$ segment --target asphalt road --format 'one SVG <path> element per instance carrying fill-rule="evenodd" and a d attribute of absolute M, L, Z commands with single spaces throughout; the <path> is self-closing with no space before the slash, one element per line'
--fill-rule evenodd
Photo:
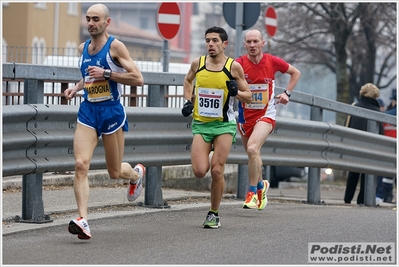
<path fill-rule="evenodd" d="M 123 213 L 112 217 L 89 220 L 93 238 L 88 241 L 79 240 L 76 236 L 69 234 L 67 230 L 67 222 L 63 225 L 58 225 L 4 235 L 2 243 L 2 256 L 4 265 L 13 264 L 49 265 L 86 264 L 138 265 L 151 264 L 201 264 L 205 265 L 228 264 L 259 265 L 294 264 L 308 264 L 308 242 L 392 242 L 396 243 L 397 210 L 382 208 L 353 206 L 329 206 L 273 201 L 272 200 L 264 211 L 242 209 L 242 201 L 223 201 L 220 211 L 222 226 L 218 229 L 203 229 L 202 225 L 210 203 L 198 203 L 190 205 L 175 205 L 170 209 L 155 209 L 150 212 Z"/>

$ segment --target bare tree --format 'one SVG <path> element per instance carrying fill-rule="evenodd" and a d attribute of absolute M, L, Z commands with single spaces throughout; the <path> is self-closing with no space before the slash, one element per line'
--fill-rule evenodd
<path fill-rule="evenodd" d="M 372 4 L 361 3 L 360 5 L 364 5 L 363 12 L 359 15 L 360 21 L 359 28 L 354 30 L 347 46 L 348 51 L 351 61 L 348 65 L 350 72 L 349 76 L 350 88 L 350 97 L 358 97 L 359 88 L 364 84 L 368 82 L 374 83 L 382 90 L 388 88 L 393 85 L 396 80 L 396 27 L 396 3 Z"/>
<path fill-rule="evenodd" d="M 272 2 L 278 14 L 278 28 L 277 33 L 272 39 L 268 38 L 268 44 L 265 48 L 266 51 L 283 58 L 287 61 L 298 66 L 303 65 L 317 72 L 321 68 L 320 76 L 325 75 L 325 68 L 335 74 L 336 79 L 337 101 L 351 104 L 358 96 L 360 87 L 367 82 L 375 83 L 380 89 L 394 89 L 397 77 L 396 62 L 397 36 L 397 4 L 393 2 L 353 2 L 349 3 L 343 2 L 306 2 L 302 3 Z M 258 21 L 253 27 L 259 29 L 267 36 L 264 21 L 265 10 L 271 3 L 261 3 L 261 10 Z M 218 22 L 229 30 L 230 49 L 229 54 L 233 55 L 235 31 L 220 21 Z M 218 14 L 222 19 L 221 4 L 212 6 L 211 15 Z M 345 116 L 337 115 L 336 123 L 342 124 Z M 211 21 L 215 23 L 209 14 L 203 25 L 207 25 Z"/>
<path fill-rule="evenodd" d="M 305 63 L 315 65 L 323 65 L 336 74 L 337 101 L 351 103 L 357 95 L 361 85 L 367 82 L 372 82 L 382 89 L 391 86 L 396 80 L 396 70 L 392 71 L 396 65 L 396 3 L 309 3 L 277 3 L 273 4 L 277 11 L 279 19 L 278 32 L 272 42 L 276 44 L 273 50 L 274 54 L 282 56 L 289 62 Z"/>

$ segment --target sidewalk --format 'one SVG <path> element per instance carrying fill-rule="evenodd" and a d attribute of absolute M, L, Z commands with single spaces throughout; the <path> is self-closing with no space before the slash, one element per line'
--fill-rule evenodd
<path fill-rule="evenodd" d="M 17 223 L 12 220 L 17 216 L 21 217 L 22 208 L 21 177 L 4 177 L 3 180 L 2 216 L 3 220 L 3 235 L 21 231 L 25 231 L 45 227 L 49 227 L 63 224 L 67 225 L 70 219 L 77 217 L 75 199 L 72 186 L 68 184 L 68 175 L 47 174 L 43 176 L 43 196 L 44 212 L 52 222 L 44 223 Z M 103 179 L 108 176 L 102 171 L 91 172 L 90 181 L 91 187 L 89 201 L 89 215 L 90 219 L 97 219 L 106 217 L 121 216 L 128 214 L 159 211 L 159 208 L 147 207 L 144 204 L 145 187 L 138 199 L 131 203 L 127 201 L 126 196 L 127 187 L 118 181 L 111 183 L 109 179 Z M 209 206 L 210 191 L 182 190 L 162 187 L 162 196 L 166 205 L 160 208 L 169 209 L 184 209 L 194 205 Z M 269 188 L 268 195 L 269 205 L 273 205 L 273 202 L 284 202 L 291 201 L 307 203 L 307 192 L 306 183 L 280 182 L 280 188 Z M 345 187 L 341 186 L 327 186 L 321 185 L 321 201 L 323 205 L 340 205 L 348 207 L 359 207 L 356 203 L 356 198 L 351 205 L 344 204 L 343 199 Z M 222 203 L 230 202 L 231 204 L 241 206 L 243 201 L 235 199 L 235 194 L 231 193 L 225 193 Z M 384 203 L 380 207 L 385 208 L 396 209 L 396 205 Z"/>

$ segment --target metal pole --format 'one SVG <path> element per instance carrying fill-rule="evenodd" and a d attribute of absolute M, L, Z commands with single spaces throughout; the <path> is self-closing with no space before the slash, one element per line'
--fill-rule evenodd
<path fill-rule="evenodd" d="M 162 208 L 169 207 L 163 200 L 162 190 L 161 186 L 162 182 L 162 166 L 154 166 L 152 167 L 147 167 L 146 171 L 145 186 L 145 196 L 144 205 L 147 206 L 157 208 Z"/>
<path fill-rule="evenodd" d="M 320 168 L 316 167 L 311 167 L 309 168 L 308 177 L 307 202 L 311 204 L 318 204 L 321 202 L 320 193 Z M 322 121 L 323 110 L 312 106 L 311 109 L 310 119 L 313 121 Z"/>
<path fill-rule="evenodd" d="M 235 52 L 235 56 L 236 58 L 240 56 L 241 54 L 242 41 L 243 23 L 243 17 L 244 7 L 244 3 L 240 2 L 237 2 L 236 5 L 236 21 L 235 19 L 236 25 L 236 35 Z"/>
<path fill-rule="evenodd" d="M 371 174 L 365 174 L 364 189 L 364 202 L 365 206 L 376 206 L 376 176 Z M 377 122 L 376 121 L 368 120 L 367 128 L 368 132 L 379 134 L 379 126 Z"/>
<path fill-rule="evenodd" d="M 235 58 L 238 58 L 241 54 L 241 49 L 243 41 L 242 40 L 243 24 L 243 20 L 244 4 L 239 2 L 237 3 L 236 4 L 235 15 L 236 29 L 236 33 L 235 52 Z M 234 107 L 236 107 L 238 106 L 238 102 L 237 98 L 234 98 Z"/>
<path fill-rule="evenodd" d="M 170 52 L 167 40 L 164 40 L 163 45 L 163 72 L 168 72 L 169 70 Z M 159 105 L 159 107 L 167 107 L 167 100 L 164 96 L 168 94 L 168 86 L 164 85 L 160 85 L 160 100 L 159 100 L 162 105 Z"/>
<path fill-rule="evenodd" d="M 371 174 L 365 174 L 364 193 L 364 202 L 365 206 L 376 206 L 376 176 Z"/>
<path fill-rule="evenodd" d="M 44 102 L 44 82 L 43 80 L 39 80 L 25 79 L 24 82 L 24 104 L 43 104 Z"/>
<path fill-rule="evenodd" d="M 43 173 L 37 173 L 35 174 L 22 175 L 22 220 L 19 222 L 26 222 L 37 223 L 52 222 L 49 217 L 44 215 L 44 206 L 42 198 L 42 183 Z M 24 104 L 44 104 L 44 80 L 33 80 L 25 79 L 24 82 Z M 27 124 L 27 130 L 29 130 L 29 124 Z"/>
<path fill-rule="evenodd" d="M 235 12 L 236 32 L 235 53 L 235 58 L 238 58 L 241 54 L 242 41 L 243 21 L 244 4 L 241 2 L 237 2 Z M 245 199 L 247 189 L 249 185 L 248 169 L 248 165 L 238 164 L 238 174 L 237 195 L 237 199 Z M 237 107 L 237 100 L 235 97 L 234 102 L 234 106 Z"/>
<path fill-rule="evenodd" d="M 149 85 L 148 88 L 147 103 L 148 107 L 164 107 L 166 106 L 164 94 L 164 87 L 167 87 L 163 85 Z"/>
<path fill-rule="evenodd" d="M 244 164 L 239 164 L 238 167 L 238 175 L 237 194 L 237 199 L 245 199 L 247 188 L 248 190 L 249 184 L 248 169 L 248 165 Z"/>
<path fill-rule="evenodd" d="M 309 168 L 308 179 L 308 189 L 307 202 L 310 204 L 319 204 L 321 203 L 320 194 L 320 168 Z"/>
<path fill-rule="evenodd" d="M 44 206 L 42 196 L 42 180 L 43 174 L 35 174 L 23 175 L 22 186 L 22 217 L 18 222 L 27 223 L 47 223 L 52 221 L 49 216 L 44 214 Z"/>
<path fill-rule="evenodd" d="M 270 37 L 268 37 L 267 42 L 267 53 L 271 54 L 271 48 Z"/>
<path fill-rule="evenodd" d="M 170 53 L 170 51 L 168 45 L 168 41 L 166 40 L 164 40 L 163 45 L 163 72 L 168 72 L 169 70 Z"/>

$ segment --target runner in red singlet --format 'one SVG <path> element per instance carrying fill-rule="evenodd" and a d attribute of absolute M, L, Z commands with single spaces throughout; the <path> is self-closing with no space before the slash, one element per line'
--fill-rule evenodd
<path fill-rule="evenodd" d="M 257 208 L 260 210 L 264 209 L 267 203 L 266 193 L 270 185 L 267 180 L 262 181 L 262 161 L 260 155 L 260 149 L 275 126 L 276 112 L 276 104 L 280 103 L 285 105 L 289 102 L 289 98 L 301 75 L 299 70 L 277 56 L 261 52 L 265 42 L 260 31 L 251 28 L 246 34 L 244 40 L 244 45 L 248 53 L 236 59 L 237 62 L 241 64 L 244 70 L 245 78 L 249 85 L 252 95 L 252 102 L 249 104 L 238 102 L 239 113 L 238 120 L 238 129 L 241 135 L 244 147 L 247 153 L 249 160 L 248 166 L 250 186 L 245 200 L 243 204 L 243 208 Z M 291 76 L 287 86 L 285 92 L 276 96 L 274 91 L 275 85 L 274 75 L 277 71 L 288 74 Z"/>

